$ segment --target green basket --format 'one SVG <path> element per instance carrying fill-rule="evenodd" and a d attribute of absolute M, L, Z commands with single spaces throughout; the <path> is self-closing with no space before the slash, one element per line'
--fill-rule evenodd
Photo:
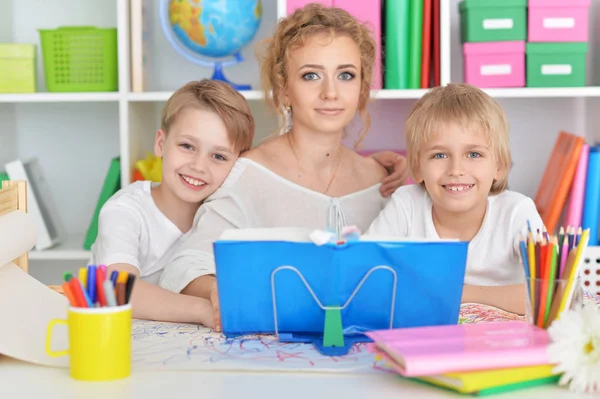
<path fill-rule="evenodd" d="M 35 64 L 35 46 L 30 44 L 22 44 L 0 43 L 0 93 L 32 93 L 36 91 Z"/>
<path fill-rule="evenodd" d="M 85 26 L 63 27 L 51 30 L 40 30 L 40 35 L 47 90 L 51 92 L 80 92 L 117 91 L 118 83 L 117 28 L 103 29 Z"/>

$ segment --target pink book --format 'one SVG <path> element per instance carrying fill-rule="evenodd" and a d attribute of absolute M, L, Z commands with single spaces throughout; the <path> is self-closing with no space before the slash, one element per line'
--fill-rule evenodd
<path fill-rule="evenodd" d="M 376 57 L 373 72 L 372 89 L 382 89 L 381 49 L 381 19 L 382 9 L 381 0 L 357 1 L 359 0 L 333 0 L 333 6 L 344 9 L 358 20 L 364 23 L 372 30 L 376 44 Z"/>
<path fill-rule="evenodd" d="M 333 0 L 287 0 L 287 15 L 289 15 L 293 13 L 296 9 L 301 8 L 310 3 L 320 3 L 324 5 L 325 6 L 331 7 L 333 4 Z"/>
<path fill-rule="evenodd" d="M 547 352 L 547 346 L 550 342 L 547 331 L 523 322 L 488 323 L 399 329 L 370 332 L 366 334 L 376 342 L 370 346 L 370 350 L 376 353 L 383 352 L 393 360 L 394 366 L 400 374 L 409 377 L 426 376 L 454 372 L 520 367 L 550 364 Z"/>
<path fill-rule="evenodd" d="M 577 167 L 569 196 L 569 201 L 565 225 L 570 226 L 580 226 L 582 223 L 582 216 L 585 192 L 587 169 L 589 150 L 589 144 L 584 144 Z"/>

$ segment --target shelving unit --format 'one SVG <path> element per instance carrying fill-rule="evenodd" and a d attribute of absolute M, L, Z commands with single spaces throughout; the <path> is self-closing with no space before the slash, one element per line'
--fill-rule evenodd
<path fill-rule="evenodd" d="M 120 154 L 122 165 L 122 186 L 129 183 L 131 170 L 136 160 L 143 158 L 152 148 L 162 106 L 176 88 L 191 80 L 209 77 L 213 71 L 192 64 L 174 51 L 163 36 L 156 11 L 158 0 L 143 0 L 150 4 L 149 64 L 147 92 L 135 93 L 130 90 L 129 0 L 104 0 L 92 2 L 76 0 L 5 0 L 0 5 L 0 42 L 33 43 L 37 45 L 37 94 L 0 94 L 0 165 L 13 159 L 37 156 L 52 187 L 52 193 L 69 237 L 65 243 L 46 251 L 31 251 L 32 266 L 69 262 L 85 263 L 90 255 L 82 245 L 111 158 Z M 600 107 L 600 49 L 600 1 L 594 0 L 590 13 L 590 52 L 588 56 L 588 88 L 541 88 L 487 89 L 504 107 L 511 123 L 514 166 L 510 178 L 510 188 L 534 196 L 549 154 L 559 130 L 566 130 L 585 136 L 591 143 L 599 139 Z M 110 93 L 48 93 L 45 86 L 38 30 L 69 25 L 86 25 L 118 28 L 119 91 Z M 412 106 L 427 90 L 379 90 L 372 92 L 372 130 L 361 148 L 367 150 L 400 149 L 404 147 L 403 124 Z M 250 83 L 254 89 L 243 93 L 249 102 L 257 121 L 256 142 L 276 131 L 277 118 L 265 108 L 263 93 L 259 89 L 259 68 L 254 56 L 254 43 L 270 34 L 278 19 L 286 15 L 286 0 L 263 0 L 263 15 L 261 25 L 253 44 L 244 49 L 245 63 L 224 70 L 227 77 L 237 82 Z M 441 83 L 462 81 L 462 54 L 458 7 L 459 0 L 441 0 Z M 352 146 L 354 137 L 351 129 L 346 143 Z"/>

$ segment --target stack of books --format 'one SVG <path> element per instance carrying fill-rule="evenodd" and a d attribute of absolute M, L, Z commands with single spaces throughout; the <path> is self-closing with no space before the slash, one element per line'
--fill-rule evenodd
<path fill-rule="evenodd" d="M 449 389 L 464 394 L 486 395 L 557 382 L 560 376 L 553 372 L 553 366 L 548 360 L 547 349 L 550 339 L 546 330 L 522 321 L 408 328 L 374 331 L 366 334 L 375 342 L 369 344 L 369 348 L 379 359 L 385 359 L 387 366 L 405 378 Z"/>

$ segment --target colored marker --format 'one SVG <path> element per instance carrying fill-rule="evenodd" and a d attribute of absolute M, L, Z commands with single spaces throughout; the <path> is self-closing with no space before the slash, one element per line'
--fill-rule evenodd
<path fill-rule="evenodd" d="M 63 282 L 62 284 L 62 288 L 65 296 L 66 296 L 69 301 L 71 307 L 77 307 L 77 302 L 74 297 L 69 283 L 69 282 Z"/>
<path fill-rule="evenodd" d="M 107 306 L 105 293 L 104 291 L 105 271 L 105 267 L 104 270 L 101 266 L 97 268 L 96 284 L 96 288 L 97 300 L 101 307 L 103 307 Z"/>
<path fill-rule="evenodd" d="M 110 279 L 112 283 L 113 287 L 115 287 L 117 282 L 118 274 L 119 276 L 119 271 L 115 270 L 113 270 L 111 274 Z"/>
<path fill-rule="evenodd" d="M 105 280 L 103 284 L 105 294 L 108 307 L 109 306 L 117 306 L 114 287 L 111 281 L 109 280 Z"/>
<path fill-rule="evenodd" d="M 97 290 L 96 281 L 97 274 L 95 265 L 89 265 L 87 275 L 88 280 L 87 281 L 87 292 L 91 302 L 92 308 L 97 301 L 96 288 Z"/>
<path fill-rule="evenodd" d="M 80 268 L 79 271 L 78 275 L 80 283 L 81 283 L 84 289 L 87 289 L 87 268 Z"/>
<path fill-rule="evenodd" d="M 76 306 L 79 307 L 88 307 L 84 294 L 84 290 L 82 289 L 82 285 L 76 277 L 73 277 L 69 282 L 69 284 L 71 288 L 71 292 L 75 300 Z"/>
<path fill-rule="evenodd" d="M 125 303 L 130 303 L 131 294 L 133 289 L 133 286 L 135 281 L 135 277 L 133 274 L 129 274 L 127 279 L 126 286 L 125 299 Z"/>

